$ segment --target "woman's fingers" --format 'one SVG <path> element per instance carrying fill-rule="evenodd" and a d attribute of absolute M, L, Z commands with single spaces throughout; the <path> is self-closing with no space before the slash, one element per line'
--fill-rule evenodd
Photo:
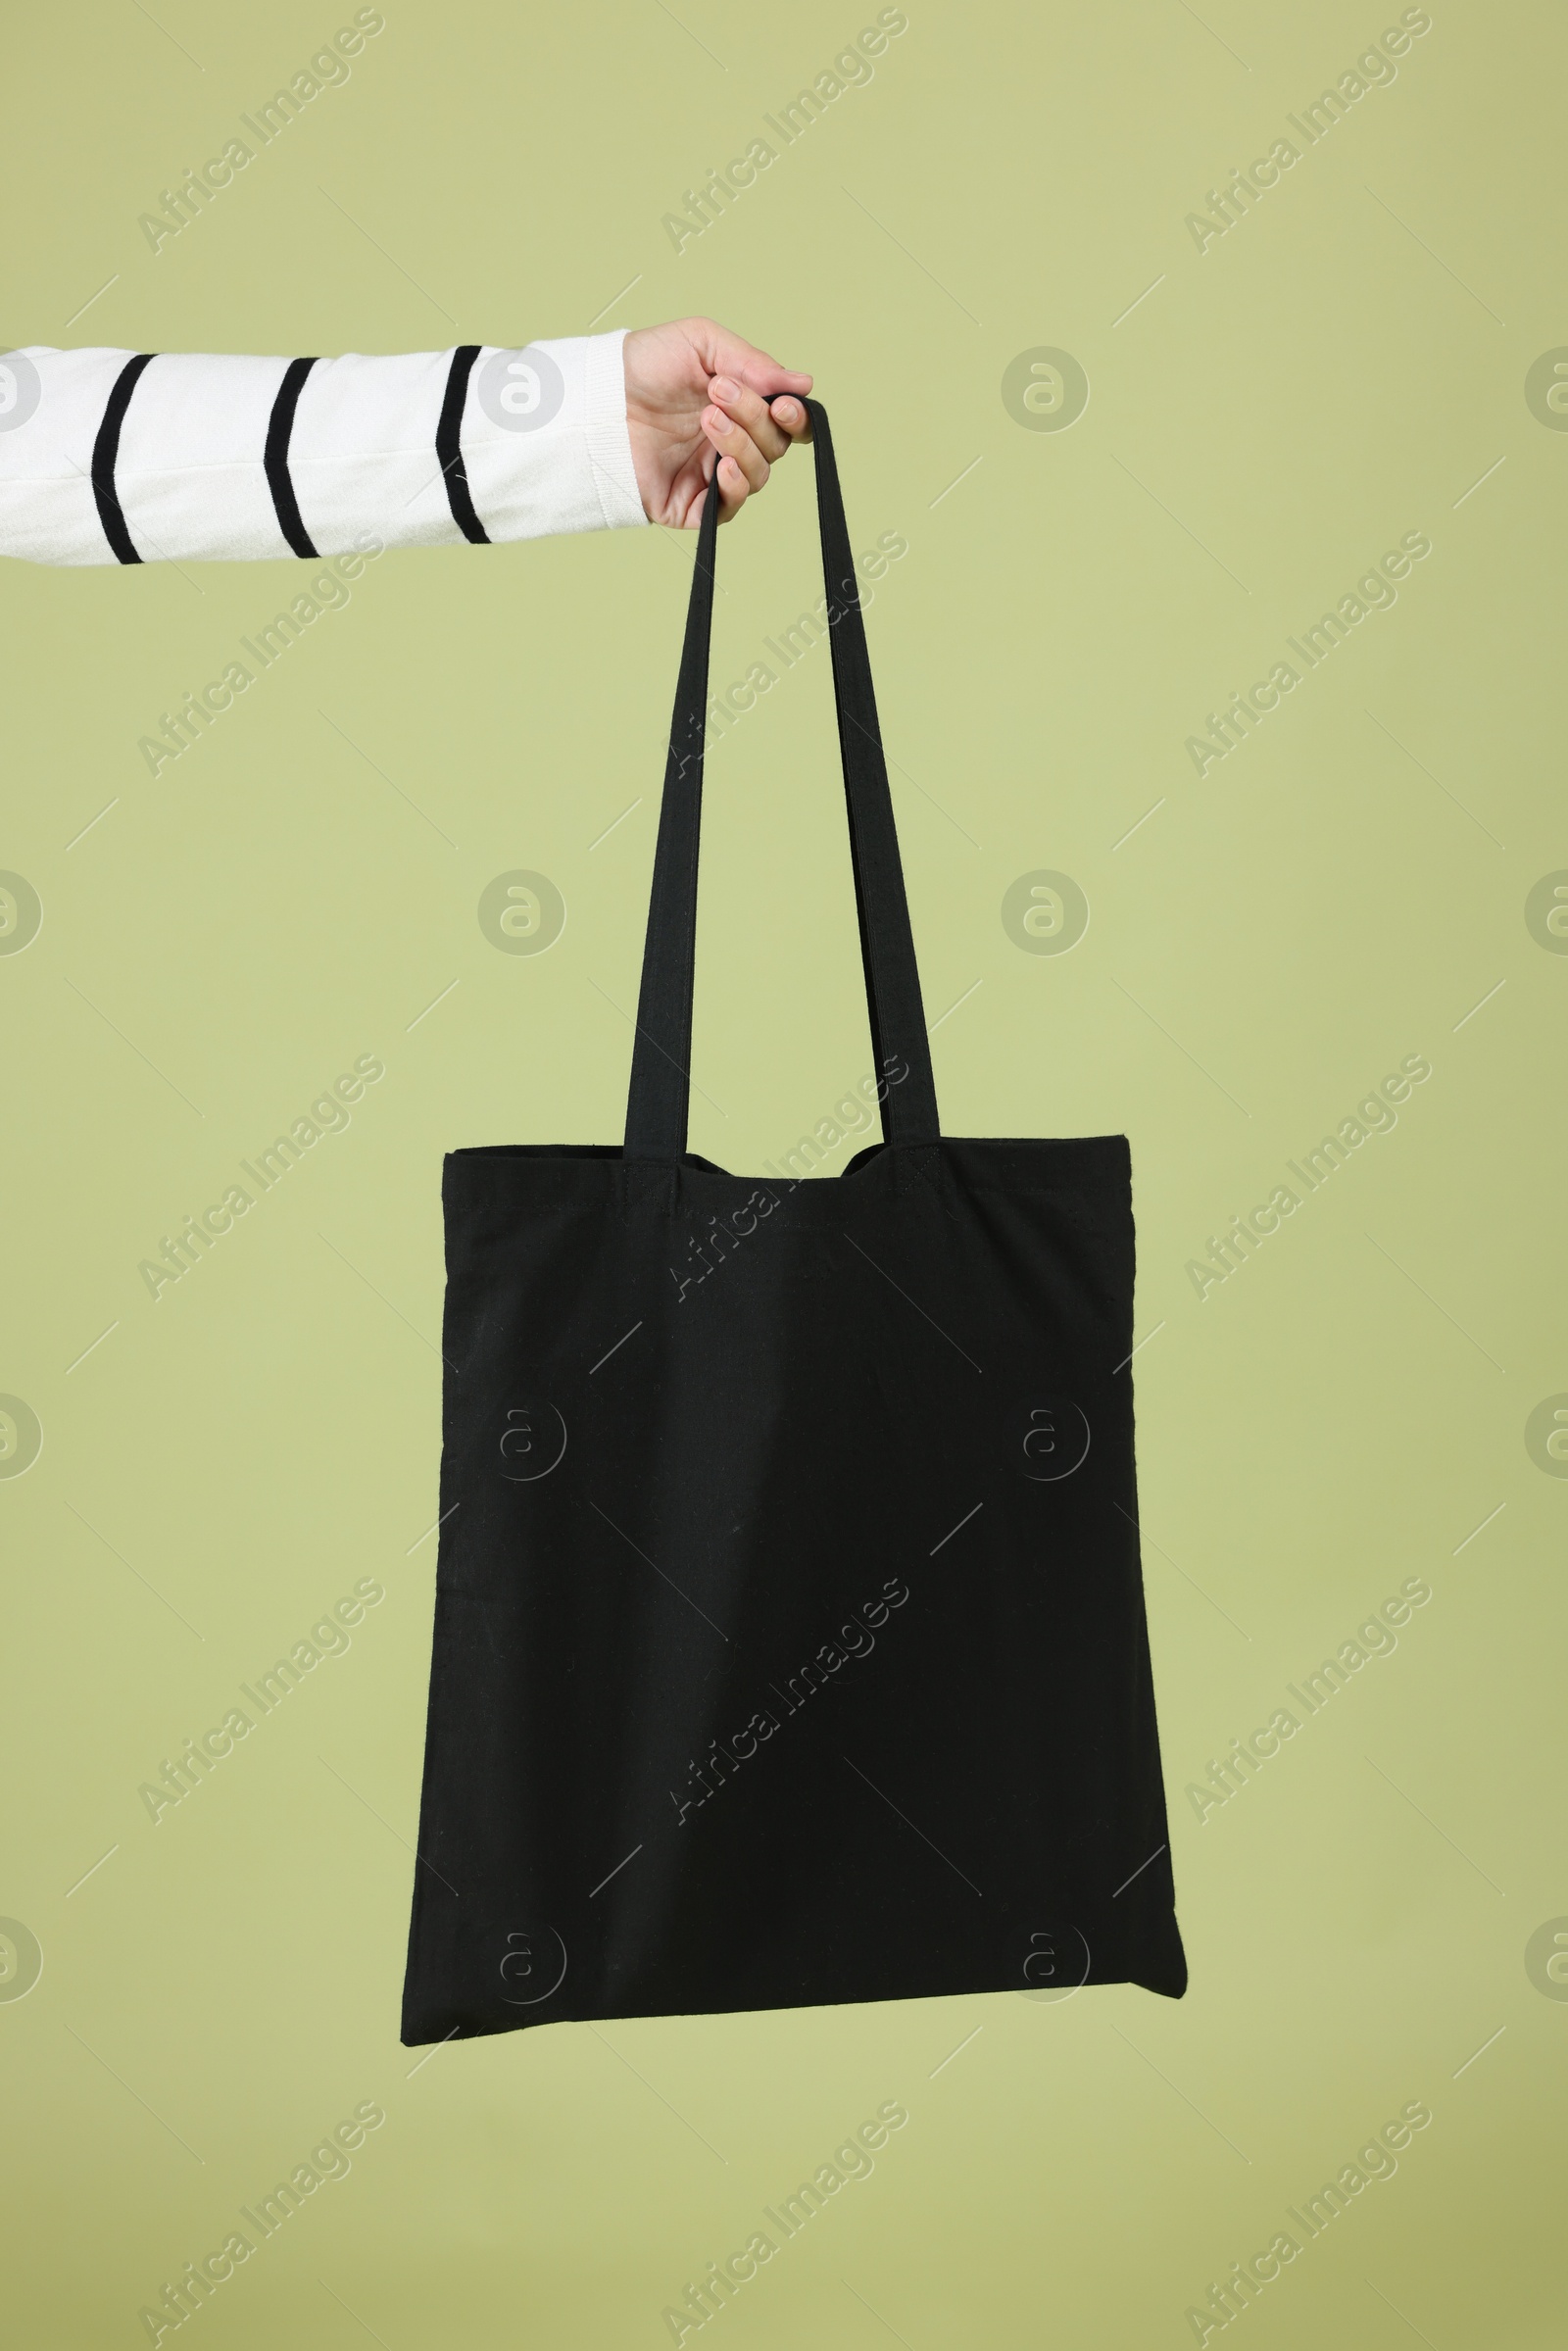
<path fill-rule="evenodd" d="M 740 344 L 744 365 L 738 366 L 729 352 L 715 350 L 709 359 L 708 403 L 700 412 L 701 445 L 697 460 L 698 477 L 705 486 L 717 475 L 720 522 L 731 520 L 752 493 L 767 485 L 772 464 L 794 444 L 811 439 L 810 421 L 802 393 L 811 385 L 809 375 L 790 374 L 764 355 Z M 687 527 L 697 527 L 706 499 L 700 490 L 691 498 L 686 514 Z"/>
<path fill-rule="evenodd" d="M 775 425 L 781 425 L 792 443 L 808 443 L 812 436 L 810 418 L 803 401 L 788 396 L 775 398 L 771 403 L 770 416 Z"/>
<path fill-rule="evenodd" d="M 720 524 L 727 522 L 739 513 L 751 492 L 752 485 L 745 472 L 733 458 L 726 456 L 718 461 L 719 511 L 718 519 Z M 702 502 L 694 502 L 693 518 L 700 522 Z"/>
<path fill-rule="evenodd" d="M 701 526 L 710 487 L 716 471 L 719 491 L 719 522 L 731 520 L 751 494 L 752 484 L 732 457 L 720 457 L 710 444 L 704 443 L 675 480 L 669 500 L 672 526 L 696 531 Z"/>
<path fill-rule="evenodd" d="M 710 401 L 746 433 L 769 462 L 783 455 L 789 446 L 789 437 L 772 416 L 766 400 L 760 394 L 728 375 L 721 373 L 711 377 L 708 388 Z"/>
<path fill-rule="evenodd" d="M 702 411 L 701 426 L 708 445 L 703 466 L 704 479 L 711 480 L 715 464 L 718 471 L 720 522 L 734 518 L 750 494 L 766 486 L 773 461 L 785 454 L 793 442 L 810 439 L 810 421 L 803 400 L 793 395 L 779 397 L 771 410 L 767 399 L 735 376 L 718 372 L 709 380 L 710 405 Z M 700 518 L 700 501 L 694 502 L 693 519 Z"/>
<path fill-rule="evenodd" d="M 720 458 L 729 458 L 745 477 L 749 489 L 760 489 L 765 485 L 770 468 L 768 460 L 750 432 L 715 404 L 704 410 L 701 420 L 704 432 Z"/>
<path fill-rule="evenodd" d="M 809 419 L 803 401 L 791 396 L 777 396 L 770 407 L 768 399 L 730 376 L 718 373 L 709 383 L 710 400 L 744 430 L 770 463 L 782 456 L 794 440 L 808 440 L 810 434 Z"/>

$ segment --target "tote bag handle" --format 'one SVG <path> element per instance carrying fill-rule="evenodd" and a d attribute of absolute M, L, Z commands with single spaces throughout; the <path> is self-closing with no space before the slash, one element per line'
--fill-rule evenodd
<path fill-rule="evenodd" d="M 837 718 L 871 1038 L 878 1073 L 902 1058 L 908 1074 L 886 1090 L 882 1105 L 883 1135 L 889 1145 L 934 1146 L 939 1136 L 938 1112 L 918 976 L 856 574 L 826 412 L 816 400 L 807 400 L 812 422 L 818 509 Z M 686 1151 L 695 958 L 698 863 L 718 499 L 716 468 L 704 505 L 675 699 L 654 871 L 622 1157 L 672 1168 Z"/>

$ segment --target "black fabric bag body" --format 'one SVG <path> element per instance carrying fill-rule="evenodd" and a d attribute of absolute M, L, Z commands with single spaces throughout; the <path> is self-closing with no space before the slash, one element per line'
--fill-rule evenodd
<path fill-rule="evenodd" d="M 566 2020 L 748 2010 L 1004 1989 L 1058 1997 L 1082 1983 L 1133 1982 L 1174 1997 L 1184 1991 L 1141 1579 L 1132 1401 L 1134 1238 L 1126 1139 L 954 1140 L 942 1134 L 858 600 L 826 416 L 810 402 L 840 741 L 884 1137 L 830 1178 L 732 1175 L 686 1150 L 700 806 L 717 506 L 710 491 L 701 528 L 662 808 L 624 1147 L 497 1146 L 446 1158 L 445 1408 L 433 1665 L 402 2039 L 414 2044 Z"/>

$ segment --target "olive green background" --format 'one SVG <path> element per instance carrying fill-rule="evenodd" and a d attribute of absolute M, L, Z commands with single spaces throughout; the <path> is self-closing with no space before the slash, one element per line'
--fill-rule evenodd
<path fill-rule="evenodd" d="M 717 222 L 677 252 L 662 220 L 875 18 L 847 6 L 452 10 L 396 0 L 352 72 L 156 256 L 137 220 L 348 20 L 292 0 L 262 13 L 103 3 L 8 28 L 9 341 L 278 352 L 437 348 L 710 314 L 814 373 L 837 433 L 855 545 L 905 535 L 868 616 L 946 1126 L 959 1135 L 1131 1134 L 1140 1238 L 1137 1380 L 1148 1594 L 1190 1995 L 1175 2005 L 1129 1988 L 549 2029 L 417 2053 L 397 2043 L 436 1547 L 441 1153 L 469 1142 L 617 1140 L 689 543 L 662 531 L 386 555 L 184 758 L 150 777 L 137 741 L 299 588 L 300 565 L 3 570 L 8 694 L 0 860 L 39 892 L 42 931 L 0 966 L 6 1079 L 4 1389 L 39 1416 L 42 1454 L 0 1492 L 11 1579 L 3 1717 L 12 1811 L 0 1909 L 38 1938 L 42 1977 L 1 2009 L 13 2331 L 36 2351 L 146 2341 L 140 2314 L 364 2100 L 387 2120 L 187 2325 L 210 2348 L 667 2343 L 665 2310 L 890 2098 L 909 2123 L 710 2324 L 736 2346 L 1172 2345 L 1197 2339 L 1188 2312 L 1412 2100 L 1433 2122 L 1234 2322 L 1257 2347 L 1555 2344 L 1550 2241 L 1561 2193 L 1563 1999 L 1533 1937 L 1568 1911 L 1559 1819 L 1564 1483 L 1525 1423 L 1568 1385 L 1562 1327 L 1564 956 L 1526 927 L 1528 892 L 1568 862 L 1558 710 L 1568 443 L 1526 405 L 1526 370 L 1564 343 L 1560 13 L 1434 0 L 1431 30 L 1233 229 L 1200 252 L 1185 220 L 1399 17 L 1367 5 L 908 6 L 908 27 Z M 818 648 L 742 717 L 710 763 L 692 1147 L 738 1170 L 775 1158 L 869 1066 L 825 654 Z M 714 684 L 736 678 L 819 592 L 808 457 L 793 456 L 722 544 Z M 155 1303 L 136 1267 L 364 1053 L 387 1071 L 335 1133 Z M 1199 778 L 1185 741 L 1411 530 L 1433 553 L 1240 747 Z M 1409 1054 L 1433 1075 L 1245 1267 L 1200 1299 L 1186 1266 Z M 386 1598 L 187 1799 L 153 1823 L 137 1790 L 366 1576 Z M 1186 1789 L 1412 1576 L 1433 1598 L 1241 1792 L 1200 1819 Z M 498 954 L 476 920 L 485 885 L 515 867 L 549 875 L 568 915 L 547 955 Z M 1044 868 L 1075 879 L 1092 918 L 1070 954 L 1021 953 L 1000 913 L 1010 885 Z M 1008 366 L 1043 346 L 1071 353 L 1092 390 L 1070 430 L 1024 429 L 1001 395 Z M 822 1539 L 874 1556 L 879 1465 L 866 1462 L 863 1516 Z"/>

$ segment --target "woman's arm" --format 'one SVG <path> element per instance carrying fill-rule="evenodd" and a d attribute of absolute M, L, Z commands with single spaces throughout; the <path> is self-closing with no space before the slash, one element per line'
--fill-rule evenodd
<path fill-rule="evenodd" d="M 770 462 L 809 429 L 798 399 L 769 415 L 766 395 L 808 391 L 811 382 L 706 318 L 654 328 L 540 341 L 518 350 L 479 345 L 417 355 L 290 359 L 29 348 L 0 355 L 0 554 L 52 564 L 321 557 L 363 547 L 493 542 L 645 522 L 694 526 L 715 464 L 726 520 L 766 478 Z"/>

